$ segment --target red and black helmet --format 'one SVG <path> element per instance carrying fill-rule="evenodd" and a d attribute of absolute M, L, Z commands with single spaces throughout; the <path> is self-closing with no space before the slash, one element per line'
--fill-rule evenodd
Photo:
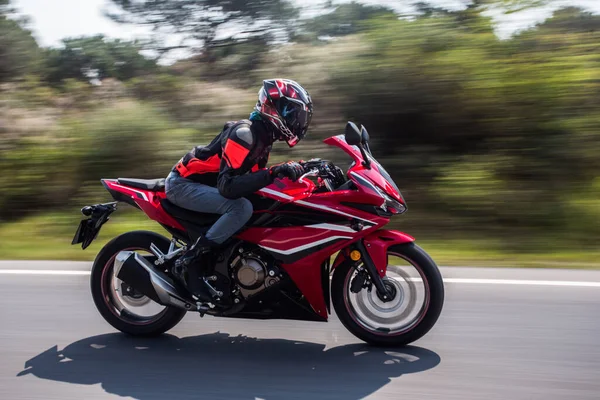
<path fill-rule="evenodd" d="M 258 113 L 269 121 L 275 127 L 276 133 L 276 139 L 286 141 L 290 147 L 295 146 L 306 134 L 312 118 L 313 110 L 312 100 L 308 92 L 296 82 L 288 79 L 271 79 L 263 81 L 263 85 L 259 91 L 258 100 L 255 108 Z"/>

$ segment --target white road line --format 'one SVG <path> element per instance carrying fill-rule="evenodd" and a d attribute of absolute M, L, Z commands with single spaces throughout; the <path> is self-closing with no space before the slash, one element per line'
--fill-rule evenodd
<path fill-rule="evenodd" d="M 512 285 L 550 286 L 559 286 L 582 287 L 600 287 L 600 282 L 570 281 L 555 281 L 533 280 L 524 280 L 502 279 L 480 279 L 458 278 L 444 278 L 444 282 L 451 283 L 478 284 L 489 284 Z"/>
<path fill-rule="evenodd" d="M 583 287 L 600 287 L 600 282 L 592 281 L 560 281 L 538 280 L 493 279 L 464 278 L 444 278 L 444 283 L 471 284 L 511 285 L 547 286 Z M 83 276 L 90 275 L 91 271 L 77 270 L 45 270 L 41 269 L 37 270 L 17 269 L 0 269 L 0 275 L 4 274 L 9 275 L 65 275 L 63 276 L 74 275 Z M 408 278 L 412 281 L 419 282 L 421 278 Z"/>
<path fill-rule="evenodd" d="M 580 281 L 558 281 L 536 280 L 525 280 L 503 279 L 491 279 L 469 278 L 443 278 L 444 283 L 473 284 L 511 285 L 547 286 L 559 286 L 582 287 L 600 287 L 600 282 L 590 281 L 592 282 Z M 407 280 L 414 282 L 422 282 L 422 278 L 410 277 Z M 404 281 L 404 278 L 393 277 L 390 278 L 398 281 Z"/>
<path fill-rule="evenodd" d="M 14 269 L 0 269 L 0 274 L 21 275 L 90 275 L 91 271 L 73 270 L 36 270 Z"/>

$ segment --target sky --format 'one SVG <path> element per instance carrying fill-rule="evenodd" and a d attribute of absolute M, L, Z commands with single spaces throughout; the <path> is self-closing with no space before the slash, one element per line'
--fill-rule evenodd
<path fill-rule="evenodd" d="M 43 46 L 59 46 L 63 38 L 101 33 L 109 37 L 116 38 L 131 39 L 142 36 L 149 31 L 145 28 L 120 25 L 111 21 L 103 15 L 103 10 L 109 6 L 109 0 L 13 0 L 12 3 L 20 13 L 26 15 L 31 18 L 30 28 L 39 44 Z M 497 35 L 503 38 L 507 37 L 513 32 L 527 27 L 533 23 L 542 21 L 551 16 L 553 11 L 560 7 L 569 5 L 580 6 L 594 12 L 600 13 L 600 0 L 550 0 L 551 5 L 541 8 L 507 15 L 500 13 L 492 13 L 497 25 Z M 362 3 L 384 5 L 400 11 L 406 10 L 407 1 L 399 0 L 358 0 Z M 450 9 L 461 8 L 466 0 L 434 0 L 433 2 Z M 301 1 L 303 5 L 313 6 L 313 14 L 314 7 L 321 0 L 295 0 Z"/>
<path fill-rule="evenodd" d="M 102 14 L 102 10 L 107 7 L 108 1 L 104 0 L 12 0 L 11 3 L 18 11 L 31 19 L 29 27 L 33 32 L 38 44 L 42 46 L 58 46 L 63 38 L 101 33 L 110 37 L 132 39 L 136 36 L 144 33 L 145 29 L 138 27 L 124 26 L 113 22 Z"/>

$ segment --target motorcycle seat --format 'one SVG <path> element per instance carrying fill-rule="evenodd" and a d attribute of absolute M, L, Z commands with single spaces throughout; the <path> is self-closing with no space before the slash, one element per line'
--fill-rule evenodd
<path fill-rule="evenodd" d="M 203 213 L 197 212 L 180 207 L 172 203 L 166 199 L 162 199 L 160 202 L 164 210 L 172 216 L 177 219 L 189 222 L 201 226 L 205 226 L 214 224 L 221 216 L 220 214 L 208 213 Z"/>
<path fill-rule="evenodd" d="M 141 189 L 152 191 L 154 192 L 163 191 L 165 187 L 165 178 L 155 179 L 144 179 L 122 178 L 118 178 L 117 182 L 120 184 L 131 187 Z"/>

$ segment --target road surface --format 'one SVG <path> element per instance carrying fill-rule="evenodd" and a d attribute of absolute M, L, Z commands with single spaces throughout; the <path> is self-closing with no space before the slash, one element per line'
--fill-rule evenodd
<path fill-rule="evenodd" d="M 218 319 L 190 313 L 169 334 L 157 339 L 134 339 L 116 332 L 97 313 L 89 293 L 89 263 L 41 262 L 6 262 L 0 263 L 0 400 L 33 399 L 167 399 L 426 399 L 545 400 L 600 399 L 600 272 L 579 271 L 442 268 L 446 283 L 446 304 L 438 323 L 426 337 L 406 349 L 388 350 L 370 348 L 348 333 L 333 314 L 329 323 L 308 323 L 293 321 L 251 321 Z"/>

